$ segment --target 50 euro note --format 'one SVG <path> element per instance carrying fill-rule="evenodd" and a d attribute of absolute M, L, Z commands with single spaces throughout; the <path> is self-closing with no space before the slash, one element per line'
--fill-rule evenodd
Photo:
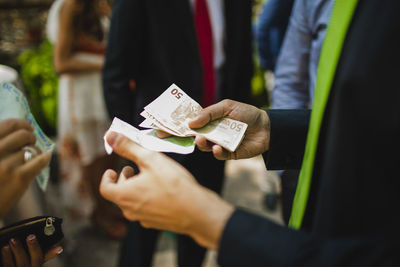
<path fill-rule="evenodd" d="M 161 152 L 170 152 L 184 154 L 188 154 L 193 152 L 195 147 L 194 141 L 194 137 L 179 137 L 173 136 L 162 139 L 158 137 L 153 129 L 145 130 L 140 130 L 129 124 L 117 118 L 114 118 L 110 127 L 107 131 L 104 137 L 104 141 L 105 149 L 109 155 L 113 152 L 112 147 L 107 143 L 106 137 L 108 132 L 115 132 L 123 135 L 133 141 L 146 148 L 150 150 Z"/>
<path fill-rule="evenodd" d="M 152 102 L 146 106 L 141 114 L 146 120 L 139 126 L 160 129 L 176 136 L 191 136 L 202 135 L 208 140 L 219 145 L 232 152 L 234 152 L 241 142 L 247 127 L 246 123 L 228 118 L 222 118 L 211 122 L 199 129 L 192 129 L 188 126 L 188 122 L 196 117 L 203 108 L 176 85 L 172 84 L 171 86 Z"/>
<path fill-rule="evenodd" d="M 30 124 L 34 126 L 34 134 L 36 138 L 36 142 L 35 144 L 42 152 L 54 150 L 54 143 L 51 139 L 47 137 L 38 124 L 35 119 L 30 110 L 27 100 L 22 92 L 11 84 L 4 82 L 0 82 L 0 121 L 13 118 L 16 119 L 23 119 L 27 120 Z M 42 170 L 36 178 L 40 188 L 44 191 L 46 190 L 50 174 L 50 170 L 49 165 Z"/>

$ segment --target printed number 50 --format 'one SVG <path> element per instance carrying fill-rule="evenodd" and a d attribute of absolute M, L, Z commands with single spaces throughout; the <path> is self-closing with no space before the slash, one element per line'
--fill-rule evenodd
<path fill-rule="evenodd" d="M 240 132 L 242 130 L 242 126 L 244 125 L 234 122 L 232 122 L 230 126 L 230 128 L 233 130 L 237 130 L 235 131 Z"/>
<path fill-rule="evenodd" d="M 175 88 L 171 90 L 171 94 L 173 95 L 178 99 L 180 99 L 183 95 L 182 93 L 178 91 L 179 90 Z"/>

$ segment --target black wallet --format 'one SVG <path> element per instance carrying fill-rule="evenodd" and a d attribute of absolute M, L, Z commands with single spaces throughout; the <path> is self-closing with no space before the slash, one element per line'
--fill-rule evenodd
<path fill-rule="evenodd" d="M 17 222 L 0 229 L 0 249 L 9 243 L 9 239 L 13 238 L 17 239 L 24 247 L 27 251 L 26 239 L 30 234 L 34 234 L 43 252 L 43 253 L 47 252 L 50 248 L 62 240 L 64 236 L 61 228 L 62 220 L 63 219 L 52 216 L 38 216 Z M 2 263 L 0 259 L 0 266 L 2 266 Z M 0 254 L 0 258 L 1 260 L 1 252 Z"/>

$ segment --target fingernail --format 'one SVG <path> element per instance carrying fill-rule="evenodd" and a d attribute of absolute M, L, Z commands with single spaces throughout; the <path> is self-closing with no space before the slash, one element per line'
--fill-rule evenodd
<path fill-rule="evenodd" d="M 107 134 L 107 141 L 111 147 L 114 143 L 115 145 L 116 140 L 119 138 L 119 134 L 115 132 L 111 132 Z"/>
<path fill-rule="evenodd" d="M 32 234 L 27 237 L 28 241 L 32 243 L 36 241 L 36 236 Z"/>
<path fill-rule="evenodd" d="M 6 245 L 1 249 L 9 251 L 10 250 L 10 246 L 8 245 Z"/>
<path fill-rule="evenodd" d="M 61 248 L 57 251 L 57 255 L 59 255 L 63 252 L 63 248 Z"/>

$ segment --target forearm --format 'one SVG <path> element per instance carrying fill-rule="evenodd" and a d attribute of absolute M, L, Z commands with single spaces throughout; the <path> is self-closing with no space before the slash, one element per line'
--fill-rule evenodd
<path fill-rule="evenodd" d="M 224 230 L 221 240 L 218 257 L 218 263 L 222 266 L 250 266 L 254 267 L 275 266 L 376 266 L 398 266 L 399 256 L 395 249 L 397 240 L 393 237 L 391 239 L 375 233 L 363 236 L 348 235 L 335 238 L 327 238 L 316 233 L 311 234 L 301 231 L 296 231 L 284 226 L 278 225 L 263 217 L 240 210 L 236 210 L 229 219 Z"/>
<path fill-rule="evenodd" d="M 55 58 L 55 68 L 58 74 L 70 74 L 81 73 L 86 72 L 101 71 L 103 66 L 103 60 L 101 60 L 90 62 L 83 61 L 75 57 L 69 57 L 71 58 L 59 59 Z"/>

